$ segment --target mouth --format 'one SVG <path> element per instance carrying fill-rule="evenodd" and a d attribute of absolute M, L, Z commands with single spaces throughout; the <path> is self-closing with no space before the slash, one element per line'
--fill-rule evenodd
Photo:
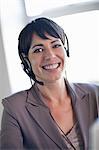
<path fill-rule="evenodd" d="M 61 66 L 59 65 L 62 63 L 54 63 L 56 64 L 51 64 L 43 66 L 41 67 L 46 70 L 51 70 L 56 69 Z"/>

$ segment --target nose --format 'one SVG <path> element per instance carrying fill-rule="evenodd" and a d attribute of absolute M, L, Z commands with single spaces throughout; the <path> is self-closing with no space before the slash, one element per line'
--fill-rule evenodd
<path fill-rule="evenodd" d="M 52 48 L 47 48 L 45 51 L 44 55 L 44 59 L 47 60 L 49 60 L 55 57 L 55 53 Z"/>

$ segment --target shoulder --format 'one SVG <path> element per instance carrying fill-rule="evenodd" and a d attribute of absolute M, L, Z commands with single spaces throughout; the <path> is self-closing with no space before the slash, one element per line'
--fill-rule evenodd
<path fill-rule="evenodd" d="M 19 109 L 25 106 L 26 101 L 27 97 L 27 94 L 30 89 L 26 89 L 28 90 L 24 90 L 13 94 L 9 96 L 4 98 L 2 101 L 3 106 L 5 110 L 6 110 L 15 109 L 13 110 Z"/>
<path fill-rule="evenodd" d="M 3 101 L 4 102 L 9 101 L 7 102 L 13 103 L 14 100 L 14 102 L 17 101 L 21 101 L 19 100 L 24 99 L 25 96 L 26 98 L 27 90 L 23 90 L 25 91 L 21 91 L 13 94 L 9 96 L 4 98 Z"/>
<path fill-rule="evenodd" d="M 99 85 L 98 84 L 86 83 L 73 83 L 73 84 L 75 88 L 75 89 L 79 89 L 86 92 L 98 92 L 99 95 Z"/>
<path fill-rule="evenodd" d="M 99 84 L 88 82 L 90 83 L 72 83 L 76 86 L 86 88 L 90 89 L 91 87 L 91 89 L 98 88 L 99 88 Z"/>

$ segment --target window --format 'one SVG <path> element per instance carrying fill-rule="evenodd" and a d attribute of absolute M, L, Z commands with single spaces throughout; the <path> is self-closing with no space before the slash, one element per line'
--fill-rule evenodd
<path fill-rule="evenodd" d="M 79 13 L 77 14 L 67 15 L 55 18 L 54 20 L 62 26 L 67 34 L 69 40 L 70 54 L 70 59 L 69 63 L 67 67 L 67 78 L 71 81 L 83 82 L 88 81 L 88 82 L 92 81 L 93 82 L 98 81 L 99 83 L 99 11 L 89 11 L 87 12 Z"/>

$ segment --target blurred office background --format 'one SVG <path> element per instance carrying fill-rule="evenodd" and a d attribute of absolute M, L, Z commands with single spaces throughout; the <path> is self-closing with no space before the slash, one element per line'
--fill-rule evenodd
<path fill-rule="evenodd" d="M 21 66 L 21 62 L 18 55 L 18 36 L 23 27 L 29 22 L 33 19 L 41 16 L 51 18 L 63 27 L 69 39 L 70 55 L 67 66 L 67 77 L 70 82 L 90 82 L 94 83 L 99 84 L 99 0 L 78 0 L 80 1 L 74 0 L 41 0 L 43 1 L 35 0 L 0 0 L 0 124 L 1 120 L 2 112 L 3 108 L 1 102 L 3 98 L 8 96 L 14 93 L 31 87 L 30 81 L 27 75 L 23 71 Z"/>

